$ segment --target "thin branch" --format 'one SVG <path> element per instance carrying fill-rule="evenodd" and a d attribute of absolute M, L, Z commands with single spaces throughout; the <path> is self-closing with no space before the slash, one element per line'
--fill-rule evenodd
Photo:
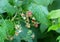
<path fill-rule="evenodd" d="M 14 21 L 15 17 L 16 19 L 17 14 L 17 12 L 14 17 L 12 17 L 11 21 Z"/>

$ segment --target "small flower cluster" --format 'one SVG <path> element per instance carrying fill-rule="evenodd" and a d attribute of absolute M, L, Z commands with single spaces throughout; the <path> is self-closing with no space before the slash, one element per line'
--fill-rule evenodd
<path fill-rule="evenodd" d="M 24 21 L 25 19 L 26 27 L 29 28 L 31 27 L 31 25 L 35 27 L 37 28 L 39 24 L 36 20 L 35 17 L 34 17 L 32 12 L 31 11 L 27 11 L 26 14 L 22 13 L 21 16 Z M 33 24 L 31 24 L 31 23 L 32 23 Z"/>

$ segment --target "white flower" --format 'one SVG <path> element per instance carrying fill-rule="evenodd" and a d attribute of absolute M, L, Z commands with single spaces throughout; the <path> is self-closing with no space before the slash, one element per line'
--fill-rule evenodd
<path fill-rule="evenodd" d="M 22 31 L 23 30 L 19 30 L 18 33 L 21 33 Z"/>
<path fill-rule="evenodd" d="M 21 25 L 15 25 L 15 29 L 18 29 L 20 26 Z"/>
<path fill-rule="evenodd" d="M 24 20 L 26 20 L 26 17 L 23 17 Z"/>
<path fill-rule="evenodd" d="M 31 36 L 34 40 L 35 36 L 33 33 Z"/>
<path fill-rule="evenodd" d="M 35 17 L 32 17 L 33 20 L 36 20 Z"/>

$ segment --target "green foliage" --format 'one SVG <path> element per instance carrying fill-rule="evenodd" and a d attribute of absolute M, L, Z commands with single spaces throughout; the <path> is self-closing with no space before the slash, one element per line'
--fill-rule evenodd
<path fill-rule="evenodd" d="M 0 10 L 1 12 L 0 13 L 6 12 L 10 14 L 11 15 L 13 15 L 15 12 L 14 6 L 10 5 L 9 1 L 7 0 L 1 0 L 0 3 L 1 4 L 0 7 L 1 7 Z"/>
<path fill-rule="evenodd" d="M 57 42 L 58 39 L 59 41 L 60 42 L 60 8 L 59 10 L 60 4 L 59 5 L 60 1 L 60 0 L 0 0 L 0 5 L 1 3 L 0 8 L 0 42 L 21 42 L 21 40 L 23 40 L 27 42 Z M 56 7 L 53 7 L 54 6 Z"/>
<path fill-rule="evenodd" d="M 44 24 L 49 25 L 49 21 L 47 17 L 48 12 L 47 8 L 41 5 L 38 5 L 33 3 L 29 6 L 29 10 L 33 12 L 33 14 L 37 21 L 40 21 L 38 22 Z M 44 10 L 43 11 L 43 9 L 44 9 Z M 44 11 L 45 10 L 47 11 Z"/>
<path fill-rule="evenodd" d="M 49 27 L 48 31 L 52 30 L 56 30 L 59 29 L 60 25 L 59 27 L 59 24 L 55 24 L 57 25 L 51 25 L 53 26 Z"/>
<path fill-rule="evenodd" d="M 42 5 L 47 6 L 53 2 L 53 0 L 33 0 L 33 2 L 39 5 Z M 44 3 L 43 4 L 43 2 L 44 2 Z"/>
<path fill-rule="evenodd" d="M 59 40 L 59 42 L 60 42 L 60 35 L 59 37 L 58 35 L 57 40 Z"/>
<path fill-rule="evenodd" d="M 60 9 L 56 10 L 54 10 L 49 13 L 48 16 L 49 19 L 55 19 L 60 17 Z"/>
<path fill-rule="evenodd" d="M 45 32 L 48 26 L 44 24 L 41 24 L 40 26 L 40 30 L 42 33 Z"/>
<path fill-rule="evenodd" d="M 13 26 L 13 22 L 10 21 L 9 20 L 2 20 L 2 19 L 0 19 L 0 33 L 1 35 L 0 35 L 0 42 L 4 42 L 4 39 L 6 39 L 8 35 L 12 35 L 12 34 L 14 32 L 13 30 L 14 28 L 13 28 L 14 26 Z M 12 32 L 13 31 L 13 32 Z"/>

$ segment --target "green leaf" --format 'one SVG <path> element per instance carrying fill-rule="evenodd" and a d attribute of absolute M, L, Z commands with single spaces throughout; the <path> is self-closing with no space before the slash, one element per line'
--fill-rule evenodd
<path fill-rule="evenodd" d="M 11 5 L 14 5 L 14 0 L 8 0 Z"/>
<path fill-rule="evenodd" d="M 48 16 L 49 19 L 55 19 L 60 17 L 60 9 L 56 10 L 54 10 L 49 13 Z"/>
<path fill-rule="evenodd" d="M 41 5 L 47 6 L 53 2 L 53 0 L 33 0 L 34 3 Z"/>
<path fill-rule="evenodd" d="M 29 7 L 28 9 L 31 11 L 32 11 L 33 15 L 36 19 L 38 21 L 40 21 L 38 22 L 46 25 L 49 25 L 50 24 L 48 19 L 47 16 L 48 12 L 47 7 L 45 7 L 41 5 L 39 5 L 32 3 Z"/>
<path fill-rule="evenodd" d="M 31 39 L 29 39 L 28 42 L 33 42 L 33 40 Z"/>
<path fill-rule="evenodd" d="M 13 22 L 12 22 L 8 20 L 6 20 L 0 19 L 0 35 L 1 33 L 0 37 L 0 41 L 3 42 L 4 42 L 4 41 L 7 37 L 7 35 L 12 35 L 13 31 L 14 33 L 13 28 Z"/>
<path fill-rule="evenodd" d="M 58 18 L 58 23 L 60 23 L 60 18 Z"/>
<path fill-rule="evenodd" d="M 6 35 L 7 29 L 6 28 L 6 24 L 4 20 L 0 19 L 0 35 L 1 33 L 0 38 L 0 42 L 4 42 L 4 39 L 8 36 Z"/>
<path fill-rule="evenodd" d="M 0 5 L 1 3 L 0 8 L 0 13 L 3 13 L 4 11 L 4 9 L 3 9 L 6 4 L 7 4 L 7 0 L 0 0 Z"/>
<path fill-rule="evenodd" d="M 0 13 L 4 13 L 5 12 L 1 7 L 0 9 Z"/>
<path fill-rule="evenodd" d="M 46 25 L 42 24 L 41 23 L 40 28 L 41 33 L 45 32 L 48 27 Z"/>
<path fill-rule="evenodd" d="M 14 5 L 20 7 L 21 6 L 23 1 L 19 0 L 12 0 L 14 1 Z"/>
<path fill-rule="evenodd" d="M 13 22 L 9 20 L 5 20 L 6 26 L 8 31 L 7 31 L 9 35 L 14 35 L 14 22 Z"/>
<path fill-rule="evenodd" d="M 49 11 L 53 10 L 60 9 L 60 0 L 53 0 L 55 1 L 51 4 L 50 3 L 48 10 L 49 8 Z"/>
<path fill-rule="evenodd" d="M 55 31 L 58 33 L 60 33 L 60 28 Z"/>
<path fill-rule="evenodd" d="M 22 9 L 26 11 L 27 9 L 28 11 L 27 7 L 31 4 L 32 0 L 23 0 L 22 7 Z"/>
<path fill-rule="evenodd" d="M 14 35 L 14 39 L 13 42 L 21 42 L 21 39 L 19 35 L 18 36 Z"/>
<path fill-rule="evenodd" d="M 0 5 L 1 3 L 0 7 L 4 7 L 8 2 L 8 0 L 0 0 Z M 5 2 L 5 3 L 4 4 L 4 2 Z"/>
<path fill-rule="evenodd" d="M 8 0 L 0 0 L 0 5 L 1 3 L 0 8 L 1 13 L 5 12 L 4 11 L 10 14 L 11 15 L 13 15 L 15 12 L 16 11 L 12 5 L 11 6 Z"/>
<path fill-rule="evenodd" d="M 53 25 L 48 28 L 48 32 L 52 30 L 56 31 L 57 30 L 60 28 L 59 24 L 55 24 L 57 25 Z"/>
<path fill-rule="evenodd" d="M 16 11 L 13 6 L 9 5 L 6 5 L 6 7 L 4 7 L 4 9 L 8 14 L 8 15 L 12 16 Z"/>
<path fill-rule="evenodd" d="M 58 40 L 60 41 L 60 36 L 58 36 L 57 39 Z"/>
<path fill-rule="evenodd" d="M 52 4 L 54 0 L 50 0 L 50 4 Z"/>

